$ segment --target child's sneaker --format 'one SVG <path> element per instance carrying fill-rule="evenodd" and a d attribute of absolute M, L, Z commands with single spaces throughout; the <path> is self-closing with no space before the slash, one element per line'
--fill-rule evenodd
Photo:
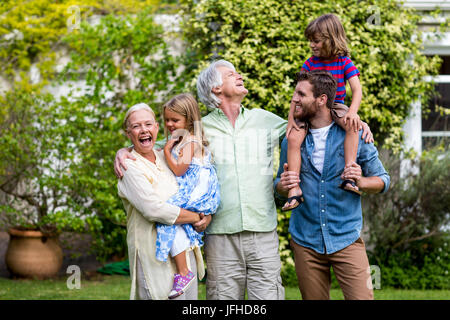
<path fill-rule="evenodd" d="M 195 279 L 195 274 L 191 271 L 190 270 L 186 276 L 182 276 L 179 274 L 175 274 L 173 286 L 168 298 L 173 299 L 179 296 L 184 293 Z"/>

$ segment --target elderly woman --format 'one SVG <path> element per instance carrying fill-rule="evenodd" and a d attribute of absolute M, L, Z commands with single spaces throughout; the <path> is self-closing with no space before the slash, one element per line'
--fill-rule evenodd
<path fill-rule="evenodd" d="M 174 262 L 170 258 L 165 262 L 158 261 L 155 256 L 156 242 L 156 234 L 155 222 L 169 225 L 191 223 L 201 223 L 201 216 L 197 213 L 192 212 L 167 203 L 166 202 L 177 190 L 178 186 L 175 178 L 165 161 L 163 152 L 153 149 L 159 128 L 155 115 L 151 108 L 145 104 L 141 103 L 129 108 L 124 120 L 124 128 L 133 145 L 132 153 L 136 161 L 126 159 L 127 169 L 124 173 L 123 177 L 118 183 L 118 192 L 123 202 L 127 215 L 127 240 L 129 256 L 131 280 L 131 288 L 130 299 L 167 299 L 172 287 L 174 274 L 176 270 Z M 203 261 L 199 247 L 187 252 L 187 260 L 191 271 L 198 273 L 200 280 L 204 275 L 204 268 Z M 179 299 L 197 299 L 198 283 L 196 279 L 195 281 Z"/>

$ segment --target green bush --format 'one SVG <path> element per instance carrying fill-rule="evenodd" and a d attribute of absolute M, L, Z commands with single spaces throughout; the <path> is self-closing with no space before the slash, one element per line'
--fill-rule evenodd
<path fill-rule="evenodd" d="M 449 248 L 450 198 L 450 155 L 447 150 L 438 149 L 428 152 L 424 152 L 422 158 L 412 164 L 421 169 L 419 173 L 410 172 L 400 180 L 399 171 L 400 165 L 398 160 L 388 159 L 384 162 L 388 168 L 391 176 L 391 187 L 387 194 L 381 195 L 368 195 L 363 197 L 364 212 L 364 221 L 369 230 L 368 252 L 371 263 L 379 266 L 381 270 L 382 285 L 402 288 L 443 289 L 448 289 L 450 284 L 448 273 L 450 266 Z"/>
<path fill-rule="evenodd" d="M 304 31 L 309 22 L 325 13 L 336 13 L 340 18 L 346 31 L 353 61 L 361 73 L 360 77 L 363 90 L 363 97 L 359 113 L 362 119 L 369 123 L 377 142 L 396 150 L 400 149 L 402 138 L 402 125 L 409 112 L 411 103 L 420 97 L 424 103 L 433 90 L 433 85 L 424 81 L 424 75 L 436 74 L 439 64 L 439 58 L 427 58 L 422 53 L 422 40 L 417 27 L 420 17 L 412 9 L 404 7 L 396 0 L 367 1 L 353 0 L 324 1 L 252 0 L 226 0 L 222 1 L 208 0 L 203 1 L 185 0 L 183 12 L 185 19 L 182 28 L 187 49 L 184 62 L 186 69 L 179 79 L 183 90 L 195 91 L 195 80 L 198 73 L 212 59 L 221 57 L 232 62 L 243 75 L 249 93 L 242 103 L 251 108 L 262 108 L 286 118 L 293 89 L 294 76 L 311 53 Z M 347 102 L 351 101 L 348 95 Z"/>
<path fill-rule="evenodd" d="M 98 24 L 90 25 L 84 21 L 80 25 L 80 29 L 70 32 L 58 42 L 70 56 L 70 61 L 57 78 L 60 84 L 69 88 L 69 94 L 58 99 L 48 94 L 39 93 L 42 86 L 31 87 L 26 81 L 15 83 L 12 90 L 7 91 L 0 97 L 1 109 L 0 127 L 1 131 L 0 143 L 5 152 L 0 153 L 0 187 L 3 192 L 0 209 L 4 213 L 0 217 L 1 227 L 13 225 L 32 226 L 51 230 L 86 232 L 92 234 L 94 240 L 91 249 L 101 261 L 115 255 L 122 258 L 127 254 L 126 239 L 126 218 L 122 203 L 117 194 L 117 180 L 113 171 L 113 162 L 116 151 L 129 143 L 120 128 L 126 111 L 131 105 L 140 102 L 147 102 L 155 111 L 159 109 L 158 95 L 169 87 L 175 66 L 166 44 L 162 27 L 154 23 L 151 8 L 135 14 L 114 14 L 103 16 Z M 80 90 L 75 84 L 83 82 L 85 87 Z"/>

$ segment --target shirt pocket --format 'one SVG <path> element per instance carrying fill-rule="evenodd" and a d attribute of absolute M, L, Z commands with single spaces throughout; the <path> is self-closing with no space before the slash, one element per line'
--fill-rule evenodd
<path fill-rule="evenodd" d="M 344 170 L 345 166 L 345 156 L 344 143 L 342 143 L 342 145 L 337 148 L 337 153 L 336 151 L 337 156 L 336 163 L 336 173 L 339 175 L 341 175 Z M 358 147 L 357 151 L 357 155 L 355 161 L 355 162 L 359 162 L 357 160 L 359 156 L 360 152 L 360 150 Z"/>
<path fill-rule="evenodd" d="M 310 173 L 311 171 L 311 166 L 310 161 L 311 161 L 307 154 L 306 149 L 303 145 L 301 148 L 301 165 L 300 172 L 303 173 Z"/>
<path fill-rule="evenodd" d="M 335 170 L 337 175 L 341 175 L 345 167 L 345 155 L 344 146 L 343 144 L 337 148 L 335 166 Z"/>

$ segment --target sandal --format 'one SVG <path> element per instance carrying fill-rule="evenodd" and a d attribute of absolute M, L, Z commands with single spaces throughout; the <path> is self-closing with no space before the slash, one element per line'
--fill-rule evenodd
<path fill-rule="evenodd" d="M 356 185 L 356 183 L 352 180 L 344 180 L 338 187 L 346 191 L 351 192 L 356 194 L 361 195 L 362 193 Z M 350 185 L 351 187 L 347 186 Z"/>
<path fill-rule="evenodd" d="M 292 206 L 285 207 L 284 205 L 281 211 L 289 211 L 294 209 L 300 205 L 300 204 L 304 202 L 304 199 L 302 195 L 297 195 L 295 196 L 289 197 L 286 202 L 287 203 L 291 203 L 291 201 L 296 200 L 296 205 Z"/>

